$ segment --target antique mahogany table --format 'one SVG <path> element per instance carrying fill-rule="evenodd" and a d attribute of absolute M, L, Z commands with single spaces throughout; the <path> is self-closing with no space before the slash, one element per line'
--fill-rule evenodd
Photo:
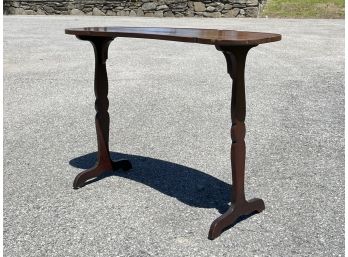
<path fill-rule="evenodd" d="M 87 180 L 101 176 L 104 172 L 119 169 L 128 170 L 133 167 L 128 160 L 113 161 L 110 156 L 109 149 L 109 126 L 110 122 L 108 110 L 109 105 L 108 94 L 108 83 L 106 67 L 106 61 L 108 57 L 108 48 L 111 41 L 117 37 L 124 37 L 154 39 L 196 43 L 214 45 L 216 49 L 224 54 L 227 64 L 227 71 L 232 78 L 231 117 L 232 122 L 231 131 L 232 142 L 231 151 L 232 180 L 233 184 L 231 191 L 231 205 L 228 210 L 211 224 L 208 239 L 215 239 L 227 228 L 233 224 L 241 216 L 263 211 L 265 207 L 263 201 L 257 198 L 247 201 L 245 197 L 244 187 L 245 165 L 245 123 L 246 107 L 244 75 L 246 58 L 248 51 L 259 44 L 272 42 L 281 40 L 281 35 L 277 34 L 229 30 L 155 27 L 85 27 L 87 28 L 66 29 L 64 33 L 75 35 L 78 39 L 90 41 L 94 47 L 95 59 L 95 73 L 94 88 L 96 99 L 95 103 L 96 115 L 95 119 L 98 148 L 98 160 L 94 167 L 78 174 L 74 180 L 73 187 L 78 188 L 83 186 Z"/>

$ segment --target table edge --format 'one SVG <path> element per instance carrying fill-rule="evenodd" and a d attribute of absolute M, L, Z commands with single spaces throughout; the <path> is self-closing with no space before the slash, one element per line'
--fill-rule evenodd
<path fill-rule="evenodd" d="M 172 35 L 150 34 L 135 32 L 109 32 L 101 31 L 97 32 L 91 31 L 86 31 L 80 30 L 89 27 L 82 27 L 80 28 L 69 28 L 65 29 L 65 34 L 74 35 L 77 37 L 81 36 L 96 37 L 108 37 L 112 38 L 121 37 L 137 38 L 152 39 L 161 40 L 182 42 L 215 45 L 255 45 L 273 42 L 279 41 L 283 38 L 280 34 L 264 32 L 242 31 L 237 32 L 258 33 L 269 34 L 270 37 L 265 38 L 256 40 L 216 40 L 207 38 L 187 37 L 189 36 Z M 172 28 L 174 27 L 132 27 L 118 26 L 116 27 L 123 28 Z M 173 28 L 175 29 L 200 29 L 202 28 Z M 211 30 L 224 31 L 223 29 L 206 29 Z M 232 30 L 224 30 L 227 31 L 234 31 Z"/>

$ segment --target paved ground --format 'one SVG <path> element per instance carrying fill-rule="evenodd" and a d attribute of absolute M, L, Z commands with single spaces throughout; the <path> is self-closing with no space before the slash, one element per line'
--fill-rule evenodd
<path fill-rule="evenodd" d="M 210 19 L 168 19 L 109 17 L 18 17 L 4 17 L 4 252 L 6 257 L 31 256 L 133 256 L 210 256 L 344 256 L 344 20 Z M 129 175 L 111 176 L 78 190 L 72 190 L 72 181 L 77 173 L 93 164 L 96 142 L 94 129 L 93 54 L 90 44 L 64 34 L 64 28 L 92 25 L 170 26 L 222 28 L 282 33 L 283 41 L 257 47 L 250 52 L 247 64 L 247 178 L 246 193 L 248 198 L 257 197 L 264 198 L 266 210 L 239 223 L 215 241 L 208 241 L 207 236 L 210 224 L 226 206 L 230 179 L 229 146 L 229 107 L 231 82 L 226 72 L 224 56 L 212 46 L 125 38 L 116 39 L 111 45 L 108 63 L 110 84 L 111 148 L 115 157 L 126 156 L 132 160 L 135 167 Z"/>

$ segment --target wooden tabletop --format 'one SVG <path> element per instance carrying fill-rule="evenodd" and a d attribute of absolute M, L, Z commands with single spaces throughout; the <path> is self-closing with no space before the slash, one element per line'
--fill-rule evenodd
<path fill-rule="evenodd" d="M 175 41 L 217 45 L 256 45 L 264 43 L 272 42 L 281 40 L 281 35 L 277 34 L 269 33 L 253 32 L 230 30 L 207 29 L 189 28 L 179 28 L 157 27 L 121 27 L 117 26 L 115 27 L 90 27 L 66 29 L 64 33 L 79 36 L 113 37 L 111 38 L 120 37 L 145 38 Z"/>

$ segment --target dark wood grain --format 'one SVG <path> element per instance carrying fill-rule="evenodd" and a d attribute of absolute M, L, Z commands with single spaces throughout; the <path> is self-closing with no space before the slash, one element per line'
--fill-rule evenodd
<path fill-rule="evenodd" d="M 281 40 L 281 35 L 277 34 L 228 30 L 181 28 L 123 27 L 86 27 L 88 28 L 66 29 L 65 33 L 74 35 L 81 40 L 87 40 L 91 42 L 94 48 L 95 56 L 95 90 L 96 100 L 95 105 L 96 113 L 96 126 L 98 146 L 98 160 L 95 167 L 77 175 L 73 184 L 74 188 L 82 187 L 87 180 L 100 176 L 106 171 L 120 169 L 128 170 L 132 168 L 131 163 L 125 159 L 115 162 L 111 160 L 109 150 L 109 129 L 110 123 L 108 110 L 109 106 L 108 93 L 108 84 L 106 68 L 106 63 L 109 43 L 116 37 L 127 37 L 155 39 L 196 43 L 215 45 L 216 49 L 222 52 L 227 62 L 227 70 L 232 80 L 231 113 L 231 165 L 233 186 L 231 192 L 231 205 L 227 212 L 216 219 L 211 225 L 208 238 L 215 239 L 227 228 L 234 224 L 240 217 L 255 212 L 261 212 L 265 207 L 263 200 L 255 198 L 249 201 L 245 200 L 244 184 L 245 174 L 245 160 L 246 154 L 245 137 L 246 129 L 245 125 L 246 109 L 245 84 L 245 67 L 248 51 L 259 44 L 277 41 Z"/>
<path fill-rule="evenodd" d="M 78 39 L 90 41 L 93 45 L 95 56 L 95 72 L 94 89 L 96 98 L 95 103 L 96 115 L 95 120 L 97 137 L 98 151 L 98 157 L 96 165 L 90 169 L 82 172 L 75 177 L 73 184 L 73 188 L 77 189 L 78 188 L 84 186 L 86 181 L 100 176 L 107 171 L 116 170 L 120 168 L 124 170 L 128 170 L 132 168 L 131 163 L 127 160 L 112 161 L 110 156 L 109 147 L 109 134 L 110 120 L 108 110 L 109 106 L 108 93 L 108 82 L 106 66 L 106 61 L 108 57 L 108 48 L 113 38 L 103 37 L 98 37 L 78 36 Z"/>
<path fill-rule="evenodd" d="M 211 225 L 208 237 L 210 239 L 215 239 L 228 227 L 237 221 L 239 217 L 248 215 L 254 212 L 261 212 L 265 208 L 263 200 L 256 198 L 246 202 L 244 189 L 245 167 L 245 157 L 246 153 L 245 140 L 245 135 L 246 131 L 245 124 L 246 109 L 245 86 L 245 64 L 248 51 L 254 46 L 235 46 L 231 47 L 221 46 L 216 46 L 217 50 L 222 51 L 225 57 L 227 64 L 227 71 L 232 79 L 231 114 L 231 119 L 232 123 L 231 130 L 231 137 L 232 141 L 231 150 L 231 156 L 232 178 L 233 185 L 231 193 L 231 205 L 228 211 L 215 220 Z"/>
<path fill-rule="evenodd" d="M 196 43 L 216 45 L 256 45 L 264 43 L 278 41 L 281 39 L 281 35 L 269 33 L 251 32 L 231 30 L 205 29 L 191 28 L 186 28 L 142 27 L 90 27 L 66 29 L 64 33 L 79 36 L 111 37 L 113 38 L 118 37 L 123 37 L 142 38 L 175 41 Z"/>

